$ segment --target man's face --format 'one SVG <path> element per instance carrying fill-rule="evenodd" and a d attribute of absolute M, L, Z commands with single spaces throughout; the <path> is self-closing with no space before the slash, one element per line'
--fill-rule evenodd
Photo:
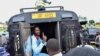
<path fill-rule="evenodd" d="M 39 27 L 36 27 L 35 29 L 35 33 L 36 35 L 40 35 L 40 31 Z"/>

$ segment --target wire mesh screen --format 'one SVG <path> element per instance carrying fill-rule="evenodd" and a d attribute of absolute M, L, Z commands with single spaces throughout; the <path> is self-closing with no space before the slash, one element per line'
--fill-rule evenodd
<path fill-rule="evenodd" d="M 67 51 L 68 51 L 73 48 L 77 46 L 77 40 L 78 32 L 80 29 L 80 23 L 79 25 L 78 21 L 70 21 L 72 20 L 68 21 L 61 22 L 61 38 L 62 50 L 66 52 Z"/>
<path fill-rule="evenodd" d="M 14 56 L 15 54 L 15 50 L 16 52 L 15 47 L 15 41 L 14 43 L 15 39 L 14 40 L 16 32 L 17 30 L 18 32 L 19 25 L 17 24 L 13 25 L 9 25 L 8 29 L 9 33 L 9 42 L 7 48 L 8 48 L 7 51 L 11 54 L 9 55 Z"/>

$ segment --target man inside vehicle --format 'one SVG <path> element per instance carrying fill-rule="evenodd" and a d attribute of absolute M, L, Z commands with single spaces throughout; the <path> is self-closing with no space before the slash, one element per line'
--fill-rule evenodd
<path fill-rule="evenodd" d="M 42 35 L 42 40 L 40 37 L 40 28 L 37 26 L 34 27 L 34 32 L 32 36 L 28 37 L 28 39 L 26 43 L 25 50 L 25 54 L 30 53 L 31 53 L 33 54 L 29 56 L 49 56 L 47 54 L 43 53 L 41 53 L 42 48 L 46 45 L 47 38 L 44 34 L 43 32 Z M 28 56 L 27 54 L 26 56 Z"/>

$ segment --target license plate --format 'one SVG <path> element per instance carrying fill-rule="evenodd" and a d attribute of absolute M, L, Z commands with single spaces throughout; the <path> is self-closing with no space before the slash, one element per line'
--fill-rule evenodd
<path fill-rule="evenodd" d="M 32 19 L 47 19 L 52 18 L 56 18 L 56 13 L 54 12 L 47 12 L 45 13 L 33 13 L 32 15 Z"/>

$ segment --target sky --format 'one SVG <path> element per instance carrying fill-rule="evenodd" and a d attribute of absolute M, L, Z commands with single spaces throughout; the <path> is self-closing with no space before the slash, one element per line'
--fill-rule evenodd
<path fill-rule="evenodd" d="M 49 6 L 64 6 L 65 10 L 68 10 L 73 11 L 78 15 L 80 15 L 88 18 L 88 20 L 94 19 L 96 21 L 100 21 L 100 0 L 49 0 L 53 3 Z M 21 8 L 34 7 L 34 5 L 36 1 L 37 0 L 0 0 L 0 22 L 4 22 L 7 21 L 13 16 L 20 13 L 19 9 Z"/>

